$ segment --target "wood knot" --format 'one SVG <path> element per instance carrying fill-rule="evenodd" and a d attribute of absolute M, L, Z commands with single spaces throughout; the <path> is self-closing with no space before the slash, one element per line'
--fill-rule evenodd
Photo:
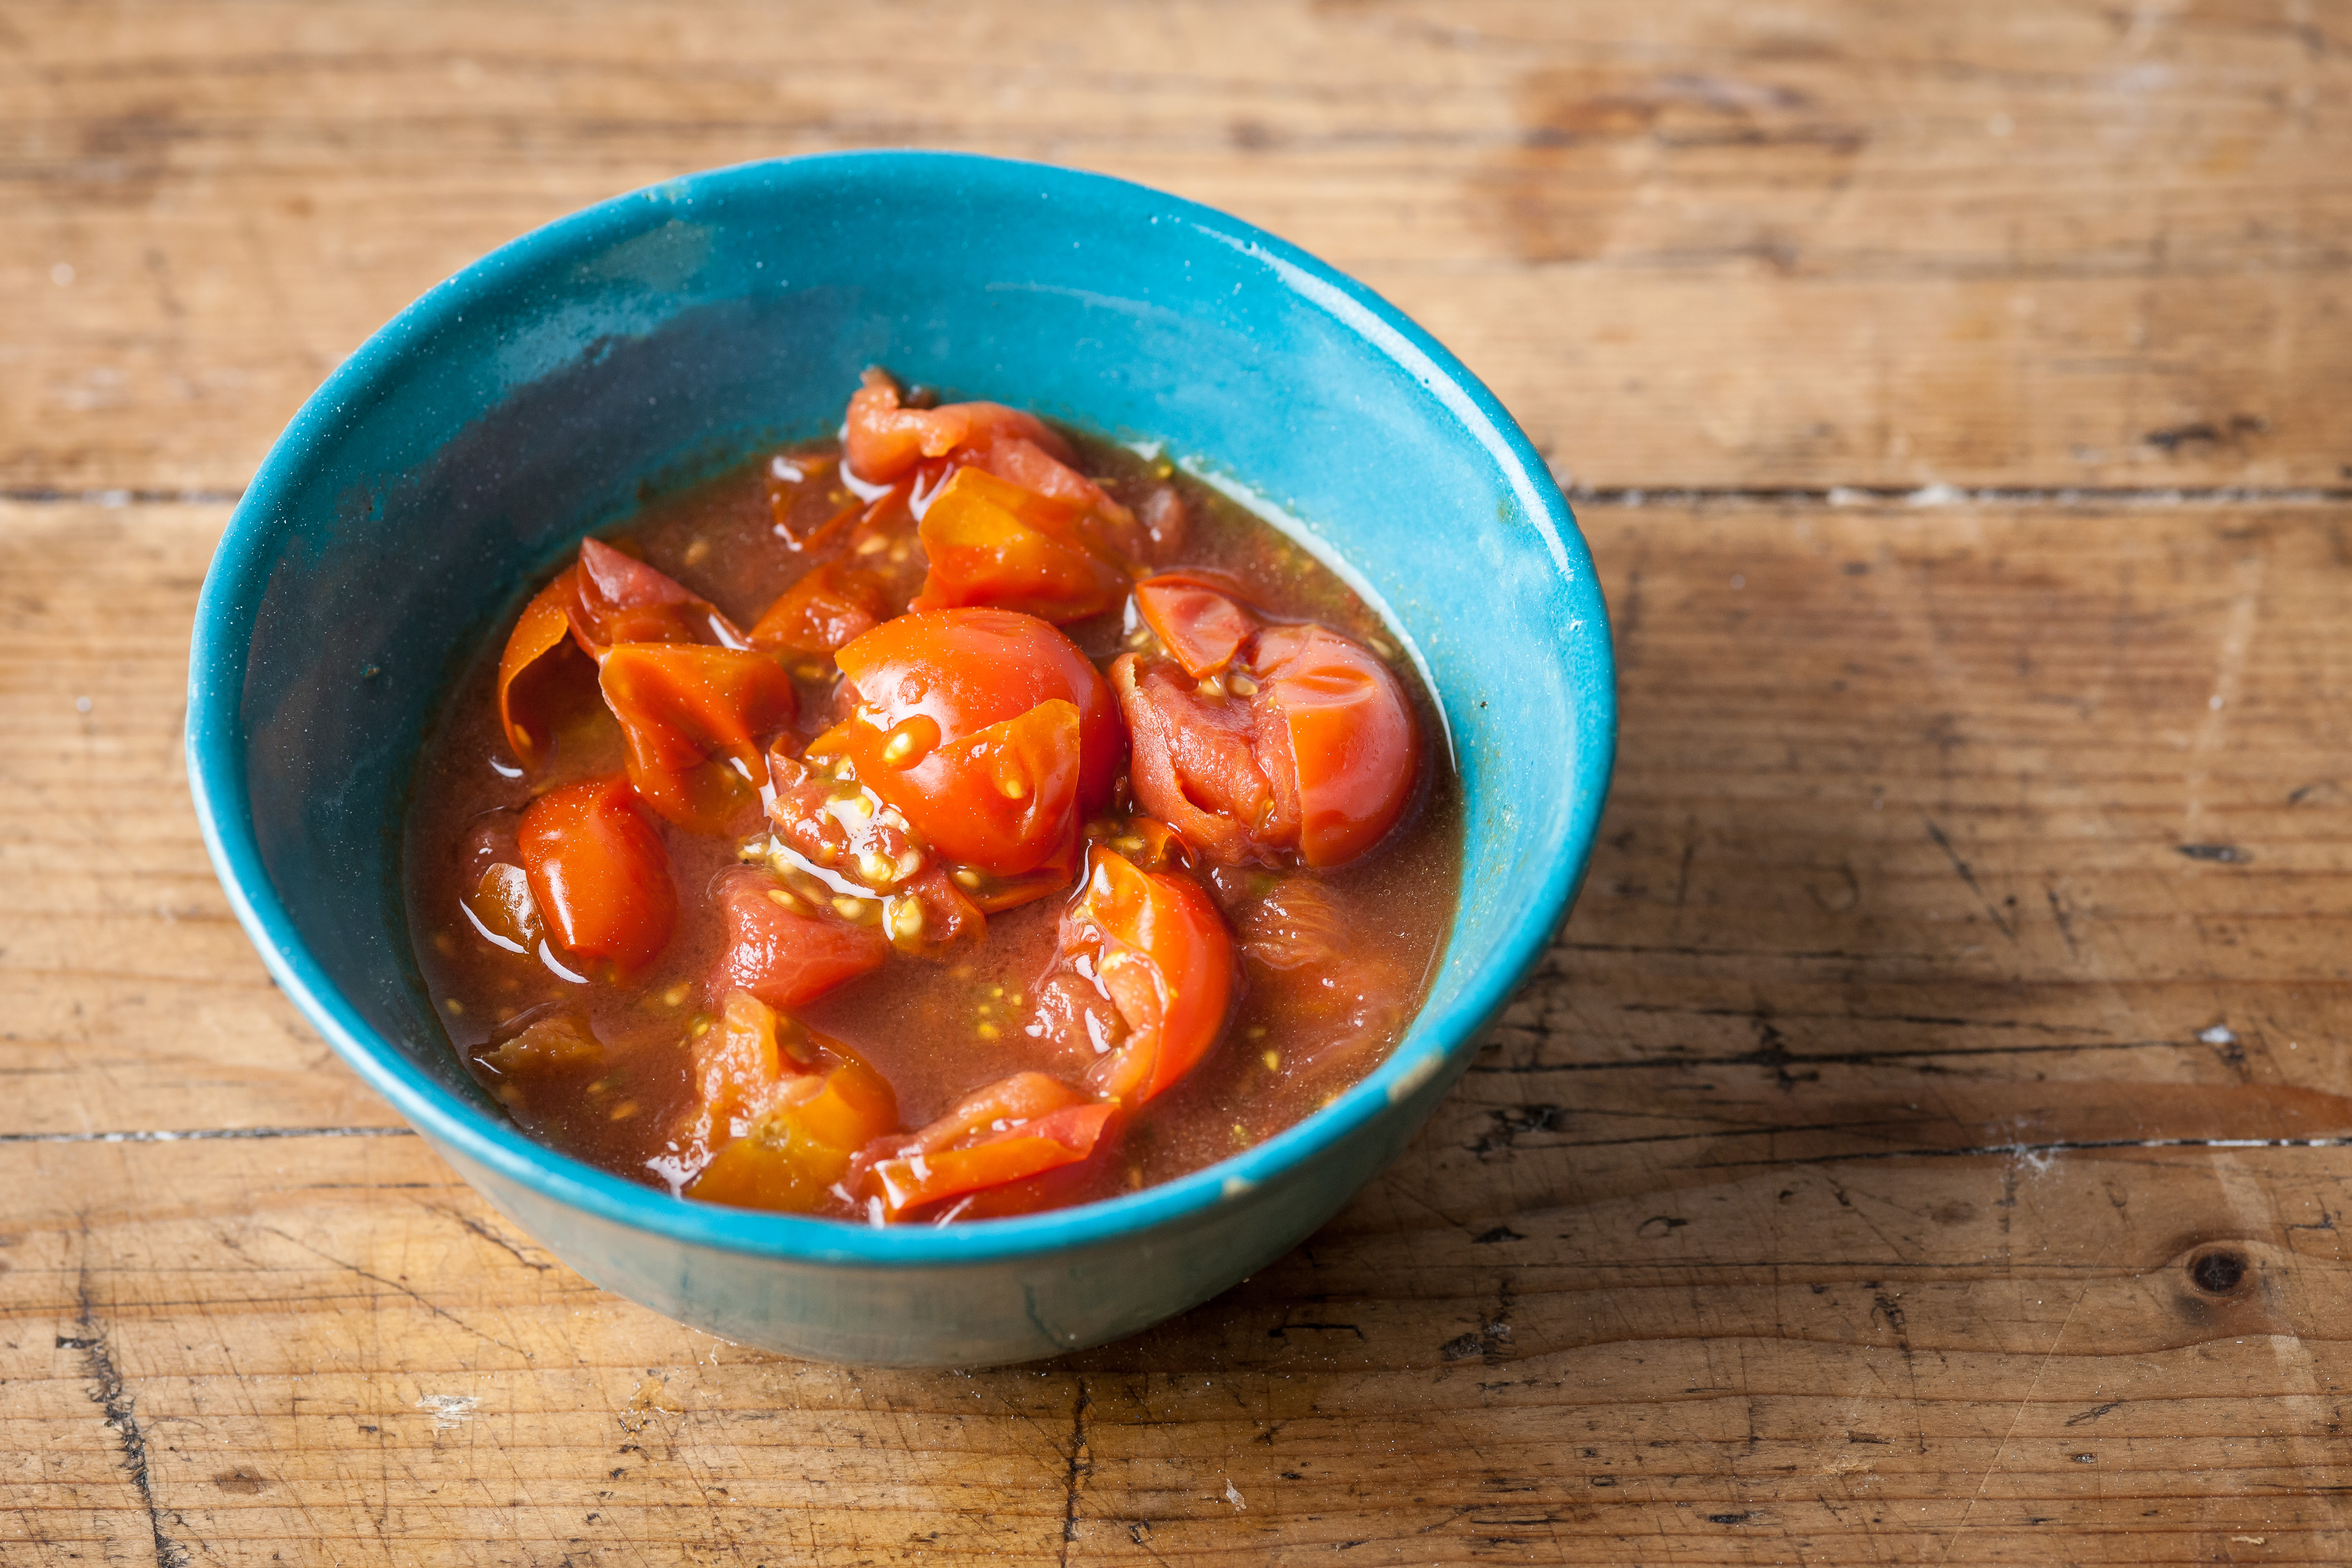
<path fill-rule="evenodd" d="M 2210 1295 L 2221 1296 L 2233 1292 L 2242 1285 L 2248 1271 L 2247 1260 L 2242 1254 L 2226 1248 L 2197 1252 L 2188 1262 L 2189 1280 L 2198 1290 Z"/>

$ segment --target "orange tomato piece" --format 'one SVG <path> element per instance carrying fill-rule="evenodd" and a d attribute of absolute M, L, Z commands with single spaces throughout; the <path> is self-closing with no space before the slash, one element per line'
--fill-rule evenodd
<path fill-rule="evenodd" d="M 896 1096 L 887 1082 L 861 1061 L 841 1050 L 842 1061 L 819 1079 L 811 1073 L 785 1092 L 785 1101 L 759 1115 L 743 1134 L 722 1147 L 687 1191 L 691 1198 L 738 1207 L 787 1212 L 808 1212 L 836 1207 L 845 1201 L 839 1189 L 861 1145 L 887 1132 L 897 1120 Z"/>
<path fill-rule="evenodd" d="M 744 650 L 690 643 L 623 643 L 606 650 L 598 676 L 604 696 L 623 728 L 630 780 L 656 811 L 689 831 L 708 834 L 725 832 L 758 805 L 767 739 L 796 718 L 798 695 L 790 678 L 772 656 Z"/>
<path fill-rule="evenodd" d="M 919 610 L 987 605 L 1029 613 L 1059 624 L 1115 610 L 1126 599 L 1129 580 L 1128 573 L 1080 535 L 1083 506 L 1036 492 L 973 466 L 957 469 L 929 501 L 919 526 L 929 570 L 912 608 Z"/>
<path fill-rule="evenodd" d="M 873 1161 L 864 1185 L 867 1196 L 880 1199 L 882 1218 L 895 1222 L 914 1208 L 1029 1177 L 1090 1156 L 1118 1107 L 1091 1101 L 1046 1074 L 1024 1071 L 983 1088 L 908 1139 L 886 1141 L 890 1146 Z"/>
<path fill-rule="evenodd" d="M 703 643 L 740 649 L 747 645 L 742 633 L 718 610 L 656 569 L 593 538 L 583 538 L 574 578 L 576 591 L 566 606 L 574 636 L 583 649 L 601 661 L 610 646 L 633 643 Z"/>
<path fill-rule="evenodd" d="M 665 848 L 625 778 L 615 777 L 563 786 L 541 796 L 525 810 L 518 832 L 518 845 L 533 900 L 562 946 L 572 956 L 611 962 L 625 973 L 641 968 L 659 954 L 674 932 L 678 906 Z"/>
<path fill-rule="evenodd" d="M 1190 573 L 1157 575 L 1135 585 L 1134 596 L 1139 614 L 1187 674 L 1197 680 L 1223 671 L 1258 629 L 1258 620 L 1221 585 Z"/>
<path fill-rule="evenodd" d="M 542 588 L 524 608 L 502 651 L 497 685 L 499 710 L 503 731 L 519 761 L 526 768 L 536 766 L 549 731 L 537 714 L 540 705 L 531 700 L 547 673 L 551 653 L 558 658 L 571 638 L 572 623 L 568 607 L 577 602 L 577 567 L 568 567 Z"/>
<path fill-rule="evenodd" d="M 750 646 L 764 652 L 782 651 L 826 656 L 890 616 L 889 587 L 876 574 L 834 560 L 809 571 L 776 600 L 750 632 Z"/>

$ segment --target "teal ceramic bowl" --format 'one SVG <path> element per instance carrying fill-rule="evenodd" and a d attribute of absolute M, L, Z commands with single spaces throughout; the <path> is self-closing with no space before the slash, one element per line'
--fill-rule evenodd
<path fill-rule="evenodd" d="M 1283 242 L 1216 212 L 1107 177 L 972 157 L 898 152 L 782 160 L 693 175 L 592 207 L 507 245 L 430 291 L 362 346 L 297 414 L 236 509 L 205 583 L 194 639 L 188 729 L 190 777 L 207 845 L 238 915 L 278 982 L 338 1052 L 499 1209 L 590 1281 L 730 1340 L 848 1364 L 970 1365 L 1035 1358 L 1128 1334 L 1217 1293 L 1304 1239 L 1400 1151 L 1471 1059 L 1479 1036 L 1563 919 L 1586 865 L 1612 766 L 1616 716 L 1606 614 L 1583 541 L 1542 462 L 1495 398 L 1432 338 L 1369 290 Z M 1212 478 L 1244 488 L 1379 606 L 1432 676 L 1466 800 L 1467 864 L 1442 971 L 1412 1032 L 1376 1073 L 1312 1118 L 1215 1167 L 1112 1201 L 1021 1218 L 885 1229 L 690 1204 L 586 1166 L 522 1136 L 461 1070 L 417 977 L 401 909 L 401 827 L 420 740 L 465 661 L 578 537 L 765 444 L 829 432 L 861 367 L 875 362 L 960 396 L 1003 400 L 1124 439 L 1151 438 Z"/>

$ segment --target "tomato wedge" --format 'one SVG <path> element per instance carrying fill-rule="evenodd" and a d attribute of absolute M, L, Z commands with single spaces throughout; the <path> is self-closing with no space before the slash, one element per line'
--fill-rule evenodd
<path fill-rule="evenodd" d="M 884 1140 L 888 1151 L 873 1160 L 864 1188 L 870 1197 L 879 1198 L 881 1218 L 894 1222 L 917 1207 L 1035 1176 L 1089 1157 L 1118 1107 L 1091 1101 L 1045 1073 L 1024 1072 L 991 1085 L 966 1098 L 946 1115 L 908 1138 Z"/>
<path fill-rule="evenodd" d="M 1016 878 L 1045 866 L 1075 871 L 1081 817 L 1108 800 L 1125 747 L 1110 690 L 1074 643 L 1038 619 L 1008 611 L 960 609 L 912 612 L 886 622 L 840 650 L 836 658 L 861 703 L 858 714 L 812 742 L 804 753 L 812 761 L 846 758 L 859 781 L 902 814 L 931 849 L 946 860 L 997 878 Z"/>
<path fill-rule="evenodd" d="M 1124 1037 L 1094 1040 L 1095 1060 L 1085 1074 L 1086 1086 L 1099 1097 L 1140 1104 L 1165 1090 L 1204 1055 L 1223 1031 L 1234 994 L 1236 969 L 1233 942 L 1210 898 L 1199 884 L 1181 873 L 1146 872 L 1103 845 L 1089 852 L 1087 875 L 1079 895 L 1061 919 L 1056 976 L 1073 976 L 1090 986 L 1115 1008 Z"/>
<path fill-rule="evenodd" d="M 660 814 L 688 831 L 707 834 L 724 833 L 758 808 L 768 738 L 797 717 L 797 695 L 791 679 L 772 657 L 756 652 L 685 643 L 629 643 L 607 649 L 599 672 L 600 687 L 624 734 L 629 778 L 642 797 Z"/>
<path fill-rule="evenodd" d="M 852 924 L 818 908 L 756 869 L 738 866 L 721 873 L 714 894 L 725 924 L 726 940 L 710 982 L 713 992 L 742 991 L 776 1009 L 793 1009 L 883 965 L 890 947 L 879 926 Z"/>
<path fill-rule="evenodd" d="M 978 467 L 957 468 L 929 503 L 919 526 L 929 570 L 913 606 L 917 610 L 985 605 L 1017 611 L 1061 624 L 1118 608 L 1127 596 L 1130 577 L 1098 547 L 1090 548 L 1081 530 L 1085 508 L 1006 481 Z"/>
<path fill-rule="evenodd" d="M 583 958 L 609 961 L 625 973 L 641 968 L 660 953 L 675 930 L 678 904 L 665 848 L 625 778 L 614 777 L 562 786 L 539 797 L 524 812 L 518 832 L 518 845 L 534 903 L 566 952 Z"/>

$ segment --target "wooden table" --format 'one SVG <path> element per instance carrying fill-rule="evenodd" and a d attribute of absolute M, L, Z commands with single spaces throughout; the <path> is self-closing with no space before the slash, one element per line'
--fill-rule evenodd
<path fill-rule="evenodd" d="M 2341 0 L 1438 4 L 939 6 L 89 5 L 24 0 L 0 15 L 0 1560 L 217 1563 L 2282 1563 L 2352 1557 L 2346 1439 L 2352 862 L 2352 12 Z M 1536 979 L 1410 1155 L 1295 1256 L 1159 1331 L 1053 1364 L 967 1375 L 800 1365 L 718 1343 L 590 1288 L 490 1213 L 337 1062 L 264 977 L 200 852 L 179 760 L 185 635 L 210 546 L 270 438 L 341 354 L 439 276 L 533 224 L 645 181 L 758 155 L 911 142 L 1047 159 L 1147 180 L 1265 224 L 1369 280 L 1456 348 L 1519 416 L 1570 485 L 1608 583 L 1622 664 L 1623 758 L 1588 892 Z"/>

